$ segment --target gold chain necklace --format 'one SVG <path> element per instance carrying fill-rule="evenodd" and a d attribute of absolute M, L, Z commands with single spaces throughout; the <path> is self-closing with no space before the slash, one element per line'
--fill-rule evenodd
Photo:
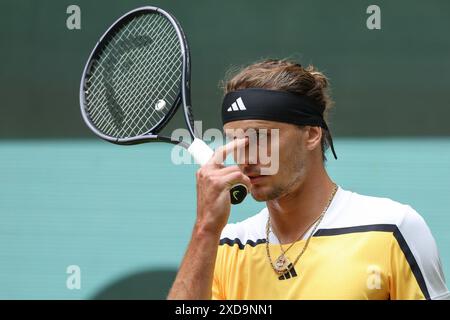
<path fill-rule="evenodd" d="M 270 222 L 270 215 L 269 215 L 266 227 L 266 246 L 267 256 L 269 260 L 271 266 L 277 275 L 280 275 L 290 271 L 296 264 L 307 248 L 311 238 L 324 216 L 336 193 L 338 188 L 336 184 L 334 184 L 333 192 L 332 193 L 325 208 L 321 214 L 313 224 L 315 223 L 314 227 L 307 240 L 301 252 L 296 258 L 292 264 L 285 254 L 295 243 L 301 239 L 304 234 L 309 228 L 301 235 L 297 241 L 291 244 L 287 250 L 283 250 L 280 241 L 280 247 L 282 252 L 275 262 L 275 265 L 272 261 L 272 258 L 270 254 L 269 245 L 269 236 L 271 223 Z"/>
<path fill-rule="evenodd" d="M 273 230 L 270 220 L 270 215 L 268 219 L 269 227 L 269 228 L 272 232 L 279 243 L 280 249 L 283 254 L 286 255 L 287 251 L 292 248 L 295 243 L 302 239 L 305 233 L 320 219 L 322 215 L 321 215 L 313 221 L 305 230 L 294 242 L 290 244 L 288 248 L 285 251 L 280 241 Z"/>

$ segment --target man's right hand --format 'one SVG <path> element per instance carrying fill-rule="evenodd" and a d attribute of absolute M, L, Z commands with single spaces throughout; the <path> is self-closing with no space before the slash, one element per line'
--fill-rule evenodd
<path fill-rule="evenodd" d="M 229 191 L 235 184 L 240 183 L 245 184 L 250 191 L 251 186 L 251 182 L 249 178 L 241 172 L 237 165 L 227 167 L 223 164 L 228 154 L 239 148 L 244 148 L 248 142 L 247 138 L 236 139 L 223 146 L 217 148 L 210 160 L 197 171 L 197 220 L 195 226 L 195 230 L 200 233 L 210 233 L 215 235 L 220 234 L 227 223 L 230 213 L 230 206 L 231 200 Z"/>

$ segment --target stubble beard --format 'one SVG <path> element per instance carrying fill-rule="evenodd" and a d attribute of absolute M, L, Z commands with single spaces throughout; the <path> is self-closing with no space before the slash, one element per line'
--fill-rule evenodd
<path fill-rule="evenodd" d="M 283 197 L 287 195 L 297 188 L 302 182 L 304 178 L 305 166 L 303 159 L 298 159 L 301 157 L 295 157 L 297 158 L 290 162 L 292 165 L 288 170 L 289 172 L 288 177 L 290 177 L 289 182 L 285 184 L 281 183 L 273 185 L 267 193 L 256 198 L 254 197 L 256 201 L 268 201 L 277 199 Z"/>

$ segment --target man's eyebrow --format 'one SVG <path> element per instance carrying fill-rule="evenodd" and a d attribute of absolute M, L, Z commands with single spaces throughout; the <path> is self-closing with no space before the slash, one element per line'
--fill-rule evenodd
<path fill-rule="evenodd" d="M 275 129 L 277 128 L 263 127 L 246 127 L 248 128 L 243 128 L 229 129 L 225 131 L 231 131 L 231 132 L 235 130 L 241 130 L 245 132 L 245 131 L 249 130 L 253 130 L 257 131 L 262 130 L 270 130 Z"/>
<path fill-rule="evenodd" d="M 266 133 L 270 135 L 270 133 L 273 128 L 263 128 L 259 127 L 261 128 L 254 128 L 254 129 L 258 135 L 259 134 L 260 134 L 263 129 L 265 134 Z"/>
<path fill-rule="evenodd" d="M 252 128 L 241 129 L 243 128 L 239 128 L 236 130 L 242 130 L 245 134 L 247 131 L 248 130 L 255 130 L 253 131 L 257 134 L 260 134 L 260 131 L 263 130 L 267 130 L 266 134 L 270 135 L 271 131 L 272 130 L 276 129 L 279 130 L 277 128 L 273 128 L 259 127 L 255 128 L 251 127 Z M 229 129 L 225 131 L 225 135 L 228 137 L 234 137 L 233 131 L 236 129 Z"/>

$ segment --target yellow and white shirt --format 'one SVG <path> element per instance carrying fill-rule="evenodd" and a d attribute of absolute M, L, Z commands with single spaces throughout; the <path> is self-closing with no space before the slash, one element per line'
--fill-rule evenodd
<path fill-rule="evenodd" d="M 287 274 L 280 276 L 275 273 L 269 263 L 266 251 L 266 227 L 268 212 L 267 207 L 254 216 L 235 224 L 228 224 L 222 232 L 216 262 L 213 285 L 213 299 L 450 299 L 450 294 L 446 287 L 439 256 L 435 241 L 423 218 L 411 207 L 386 198 L 371 197 L 344 190 L 340 186 L 336 194 L 316 231 L 310 241 L 308 248 L 293 269 Z M 311 232 L 312 227 L 285 255 L 293 262 L 302 249 Z M 273 260 L 281 254 L 279 243 L 271 232 L 269 238 L 269 247 Z"/>

